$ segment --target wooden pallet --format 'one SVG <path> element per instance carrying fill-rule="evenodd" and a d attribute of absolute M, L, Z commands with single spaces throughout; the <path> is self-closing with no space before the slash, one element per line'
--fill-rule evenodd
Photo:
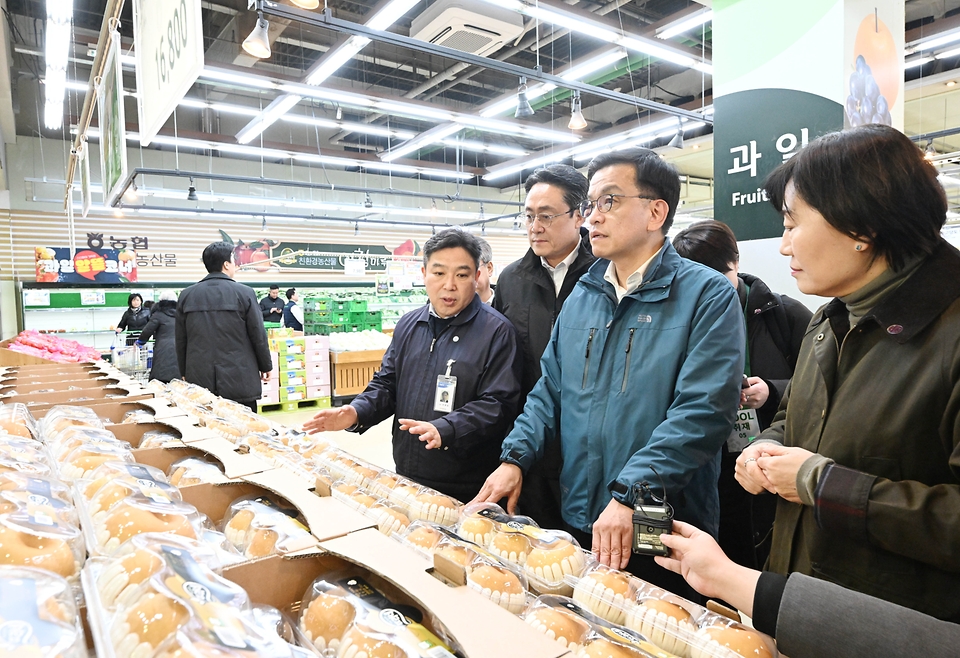
<path fill-rule="evenodd" d="M 331 404 L 331 397 L 325 397 L 321 398 L 287 401 L 276 403 L 257 404 L 259 413 L 285 412 L 290 412 L 308 409 L 317 409 L 330 408 Z"/>

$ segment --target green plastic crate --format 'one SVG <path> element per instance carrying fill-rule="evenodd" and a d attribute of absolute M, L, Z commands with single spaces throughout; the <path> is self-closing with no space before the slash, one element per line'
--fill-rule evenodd
<path fill-rule="evenodd" d="M 333 311 L 326 310 L 324 311 L 305 311 L 304 316 L 304 322 L 317 323 L 328 323 L 332 322 L 334 313 Z"/>
<path fill-rule="evenodd" d="M 348 331 L 346 325 L 337 323 L 315 323 L 311 324 L 305 325 L 304 330 L 305 335 L 319 335 L 326 336 L 335 333 L 342 333 Z"/>
<path fill-rule="evenodd" d="M 366 322 L 363 324 L 364 330 L 372 330 L 382 332 L 382 321 L 377 321 L 375 322 Z"/>
<path fill-rule="evenodd" d="M 329 311 L 331 308 L 331 299 L 326 297 L 312 297 L 304 300 L 304 308 L 305 312 L 324 311 Z"/>
<path fill-rule="evenodd" d="M 351 312 L 356 312 L 367 311 L 368 306 L 368 302 L 366 299 L 356 298 L 358 299 L 348 300 L 347 303 L 347 310 Z"/>

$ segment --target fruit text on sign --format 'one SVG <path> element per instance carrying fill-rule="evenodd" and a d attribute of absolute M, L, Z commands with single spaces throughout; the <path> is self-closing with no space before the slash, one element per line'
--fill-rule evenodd
<path fill-rule="evenodd" d="M 750 178 L 757 178 L 758 161 L 764 157 L 757 145 L 757 140 L 750 140 L 748 144 L 734 147 L 729 149 L 733 159 L 732 166 L 727 170 L 727 174 L 749 173 Z M 775 147 L 781 156 L 782 161 L 786 161 L 809 143 L 809 129 L 805 127 L 799 130 L 800 138 L 793 132 L 783 133 L 775 139 Z M 761 186 L 745 191 L 733 191 L 730 196 L 732 207 L 768 202 L 768 196 Z"/>

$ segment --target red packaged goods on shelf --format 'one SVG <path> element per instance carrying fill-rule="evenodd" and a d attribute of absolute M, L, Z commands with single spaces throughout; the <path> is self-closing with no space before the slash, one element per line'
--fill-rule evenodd
<path fill-rule="evenodd" d="M 83 345 L 75 341 L 58 337 L 50 334 L 41 334 L 35 330 L 24 330 L 13 341 L 8 343 L 5 347 L 10 350 L 52 361 L 66 363 L 96 361 L 101 359 L 100 353 L 91 347 Z"/>

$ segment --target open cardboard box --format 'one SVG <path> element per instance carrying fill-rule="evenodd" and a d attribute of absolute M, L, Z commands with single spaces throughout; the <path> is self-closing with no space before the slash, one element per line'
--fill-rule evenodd
<path fill-rule="evenodd" d="M 165 399 L 153 397 L 153 393 L 129 396 L 120 398 L 96 399 L 74 402 L 61 402 L 56 404 L 63 404 L 74 406 L 83 406 L 93 408 L 99 417 L 105 420 L 107 424 L 121 424 L 125 414 L 131 411 L 142 410 L 153 414 L 155 420 L 163 420 L 169 418 L 186 416 L 186 412 L 175 406 L 170 405 Z M 38 420 L 46 415 L 55 404 L 28 405 L 29 412 Z"/>
<path fill-rule="evenodd" d="M 15 372 L 22 376 L 25 375 L 34 375 L 58 372 L 70 373 L 100 371 L 110 366 L 105 362 L 61 363 L 40 359 L 41 363 L 33 364 L 35 363 L 13 364 L 0 362 L 4 372 Z"/>
<path fill-rule="evenodd" d="M 223 575 L 243 587 L 254 602 L 271 605 L 289 611 L 297 611 L 304 594 L 316 578 L 327 574 L 347 572 L 361 577 L 396 603 L 412 605 L 425 612 L 424 624 L 435 631 L 443 628 L 467 658 L 557 658 L 568 654 L 567 650 L 518 618 L 467 587 L 450 587 L 431 575 L 431 564 L 411 548 L 387 538 L 375 529 L 366 529 L 320 543 L 322 554 L 283 557 L 273 556 L 224 568 Z"/>
<path fill-rule="evenodd" d="M 159 421 L 130 423 L 107 424 L 105 428 L 113 433 L 118 439 L 128 442 L 134 449 L 138 449 L 144 434 L 151 431 L 160 431 L 174 435 L 185 443 L 189 443 L 219 436 L 214 432 L 206 428 L 198 427 L 196 417 L 188 415 L 168 417 Z"/>
<path fill-rule="evenodd" d="M 137 462 L 153 466 L 167 473 L 174 461 L 191 456 L 211 456 L 219 462 L 227 480 L 234 480 L 252 475 L 275 467 L 254 454 L 242 454 L 234 444 L 219 436 L 215 436 L 175 447 L 139 449 L 133 451 L 133 456 Z"/>
<path fill-rule="evenodd" d="M 37 393 L 41 391 L 50 392 L 64 392 L 85 389 L 95 389 L 107 387 L 114 387 L 120 384 L 120 380 L 107 377 L 79 379 L 64 379 L 62 375 L 39 380 L 21 381 L 17 379 L 0 380 L 0 397 L 9 396 L 12 392 L 18 396 Z"/>
<path fill-rule="evenodd" d="M 131 387 L 124 387 L 116 386 L 112 387 L 85 389 L 47 393 L 38 393 L 16 396 L 15 401 L 26 404 L 34 416 L 43 415 L 51 407 L 58 405 L 67 405 L 90 406 L 107 402 L 120 398 L 128 401 L 149 399 L 154 397 L 154 393 Z M 12 397 L 9 401 L 14 401 Z"/>

